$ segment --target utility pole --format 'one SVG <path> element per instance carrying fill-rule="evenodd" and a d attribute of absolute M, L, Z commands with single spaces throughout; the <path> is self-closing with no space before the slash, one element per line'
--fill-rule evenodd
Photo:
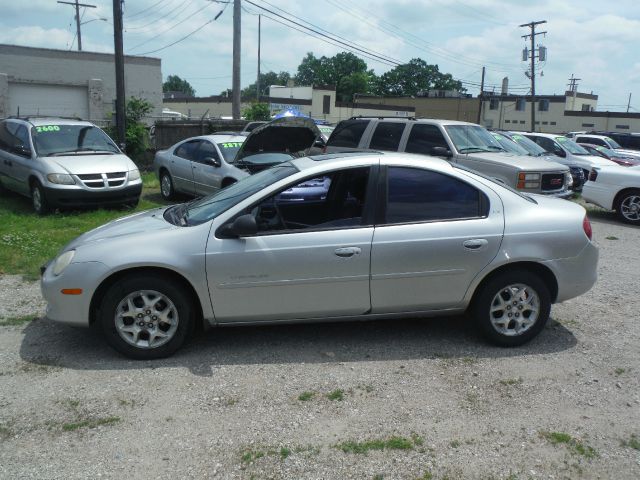
<path fill-rule="evenodd" d="M 524 35 L 521 37 L 525 39 L 530 38 L 531 44 L 531 49 L 529 53 L 531 61 L 530 68 L 531 90 L 531 131 L 535 132 L 535 61 L 537 57 L 535 46 L 535 37 L 538 35 L 545 34 L 548 32 L 536 32 L 535 29 L 537 25 L 546 23 L 546 20 L 542 21 L 532 22 L 520 25 L 520 27 L 529 27 L 531 32 L 530 34 Z M 523 61 L 525 59 L 523 54 Z M 546 56 L 546 49 L 545 54 Z"/>
<path fill-rule="evenodd" d="M 261 15 L 258 15 L 259 19 L 258 26 L 258 51 L 257 55 L 258 59 L 257 72 L 257 83 L 256 81 L 257 89 L 257 102 L 260 102 L 260 76 L 261 42 Z"/>
<path fill-rule="evenodd" d="M 482 73 L 480 90 L 479 97 L 479 107 L 477 119 L 477 124 L 480 124 L 482 111 L 483 107 L 483 102 L 484 98 L 483 93 L 484 89 L 485 73 L 485 68 L 483 65 L 482 69 Z"/>
<path fill-rule="evenodd" d="M 125 144 L 125 91 L 123 37 L 122 0 L 113 0 L 114 39 L 115 63 L 116 95 L 116 117 L 117 139 L 118 145 L 121 146 Z"/>
<path fill-rule="evenodd" d="M 569 84 L 567 85 L 572 95 L 572 104 L 571 108 L 575 111 L 575 107 L 577 92 L 578 86 L 577 81 L 582 80 L 578 78 L 575 78 L 573 73 L 569 79 Z"/>
<path fill-rule="evenodd" d="M 630 108 L 630 104 L 632 93 L 630 93 L 629 96 L 628 103 L 626 111 L 628 113 Z"/>
<path fill-rule="evenodd" d="M 234 120 L 240 119 L 240 105 L 241 101 L 240 82 L 240 67 L 241 45 L 241 0 L 234 0 L 233 21 L 233 56 L 232 79 L 232 116 Z"/>
<path fill-rule="evenodd" d="M 77 31 L 78 47 L 78 51 L 82 51 L 81 27 L 80 19 L 80 15 L 79 11 L 80 7 L 92 8 L 96 8 L 96 5 L 85 4 L 81 4 L 78 0 L 75 0 L 75 2 L 61 1 L 56 2 L 62 4 L 67 4 L 75 7 L 76 13 L 75 15 Z"/>

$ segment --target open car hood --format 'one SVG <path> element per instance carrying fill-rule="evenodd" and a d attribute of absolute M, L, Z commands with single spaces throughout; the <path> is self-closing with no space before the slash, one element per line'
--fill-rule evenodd
<path fill-rule="evenodd" d="M 312 147 L 316 139 L 322 135 L 312 119 L 303 117 L 283 117 L 260 126 L 253 130 L 247 138 L 238 152 L 235 161 L 239 161 L 246 157 L 259 153 L 274 152 L 280 152 L 293 154 L 307 150 Z"/>

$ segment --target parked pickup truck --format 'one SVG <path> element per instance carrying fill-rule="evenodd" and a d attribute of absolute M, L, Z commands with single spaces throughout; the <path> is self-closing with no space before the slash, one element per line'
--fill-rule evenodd
<path fill-rule="evenodd" d="M 332 153 L 363 149 L 368 150 L 395 151 L 420 154 L 440 157 L 472 169 L 525 193 L 542 194 L 564 198 L 570 196 L 572 192 L 567 188 L 572 182 L 568 167 L 560 164 L 523 155 L 517 155 L 505 151 L 485 128 L 472 123 L 448 120 L 374 117 L 354 117 L 338 124 L 328 140 L 326 149 L 327 153 Z"/>

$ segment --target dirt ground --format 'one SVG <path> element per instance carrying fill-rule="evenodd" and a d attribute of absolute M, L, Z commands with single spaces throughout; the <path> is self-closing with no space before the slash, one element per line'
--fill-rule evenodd
<path fill-rule="evenodd" d="M 0 327 L 0 479 L 163 478 L 280 479 L 564 479 L 640 479 L 640 229 L 617 223 L 611 214 L 595 213 L 590 216 L 601 253 L 598 284 L 584 296 L 552 307 L 552 319 L 539 337 L 523 348 L 503 349 L 489 346 L 471 332 L 463 318 L 215 329 L 197 338 L 171 359 L 139 363 L 125 359 L 107 347 L 94 331 L 68 328 L 41 318 L 21 325 Z M 0 277 L 0 316 L 44 314 L 37 286 L 9 276 Z"/>

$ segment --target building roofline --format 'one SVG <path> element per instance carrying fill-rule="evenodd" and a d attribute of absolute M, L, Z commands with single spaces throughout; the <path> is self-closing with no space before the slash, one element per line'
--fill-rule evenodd
<path fill-rule="evenodd" d="M 81 59 L 91 61 L 103 61 L 107 60 L 112 61 L 113 53 L 66 50 L 37 47 L 33 47 L 9 44 L 0 44 L 0 54 L 40 56 L 50 58 Z M 125 64 L 153 65 L 161 65 L 161 58 L 130 55 L 125 55 Z"/>

